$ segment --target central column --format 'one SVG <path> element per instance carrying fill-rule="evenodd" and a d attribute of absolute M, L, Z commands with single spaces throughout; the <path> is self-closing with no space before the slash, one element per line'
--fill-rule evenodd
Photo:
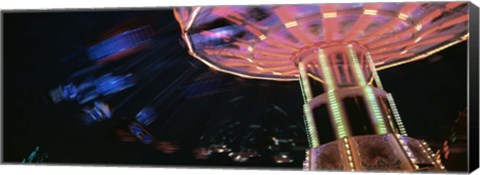
<path fill-rule="evenodd" d="M 305 102 L 304 112 L 311 129 L 310 133 L 311 137 L 311 147 L 317 147 L 320 141 L 327 142 L 343 138 L 349 136 L 373 134 L 385 134 L 393 132 L 394 128 L 385 117 L 385 110 L 381 99 L 386 98 L 387 94 L 382 90 L 373 85 L 374 80 L 372 67 L 369 58 L 365 49 L 354 43 L 347 44 L 335 43 L 333 44 L 326 44 L 304 49 L 297 55 L 298 67 L 300 71 L 300 76 Z M 313 126 L 316 115 L 328 116 L 333 132 L 331 133 L 318 133 L 320 126 Z M 317 131 L 315 134 L 313 130 Z"/>
<path fill-rule="evenodd" d="M 349 170 L 353 171 L 364 170 L 403 170 L 412 171 L 420 168 L 417 164 L 428 164 L 428 167 L 440 167 L 427 152 L 427 148 L 417 144 L 417 140 L 406 137 L 406 133 L 397 111 L 391 95 L 384 91 L 375 69 L 372 59 L 366 48 L 356 43 L 342 43 L 323 43 L 308 47 L 295 54 L 295 58 L 300 74 L 300 82 L 304 99 L 304 116 L 310 148 L 305 165 L 305 169 L 314 169 Z M 411 152 L 413 148 L 425 152 L 425 154 L 415 154 Z"/>

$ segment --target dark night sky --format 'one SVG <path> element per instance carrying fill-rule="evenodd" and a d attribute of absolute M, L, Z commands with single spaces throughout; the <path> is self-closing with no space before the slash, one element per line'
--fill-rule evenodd
<path fill-rule="evenodd" d="M 82 126 L 70 118 L 76 109 L 71 103 L 53 106 L 46 104 L 44 100 L 46 92 L 64 82 L 68 76 L 92 64 L 79 54 L 68 62 L 61 62 L 66 56 L 73 55 L 94 40 L 103 32 L 121 22 L 134 16 L 153 15 L 160 17 L 158 23 L 162 25 L 176 24 L 171 10 L 161 10 L 84 12 L 3 12 L 3 37 L 4 105 L 3 117 L 4 141 L 4 160 L 10 162 L 22 161 L 38 144 L 42 150 L 50 154 L 48 162 L 59 163 L 170 164 L 201 164 L 188 158 L 176 158 L 182 156 L 163 155 L 140 143 L 125 143 L 117 140 L 111 136 L 111 130 L 116 124 L 95 125 L 91 127 Z M 414 138 L 425 139 L 434 147 L 443 140 L 456 117 L 458 111 L 465 109 L 467 98 L 467 52 L 466 43 L 463 42 L 421 61 L 411 63 L 378 72 L 386 90 L 393 94 L 408 133 Z M 226 75 L 203 68 L 202 74 L 218 78 L 227 84 L 217 89 L 224 88 L 228 91 L 188 101 L 172 102 L 177 108 L 192 107 L 192 111 L 181 111 L 176 119 L 168 120 L 172 124 L 167 127 L 158 124 L 153 127 L 162 126 L 160 135 L 168 133 L 186 140 L 191 138 L 185 135 L 199 131 L 213 117 L 234 111 L 242 111 L 231 118 L 252 122 L 261 122 L 266 118 L 255 118 L 261 116 L 265 106 L 273 102 L 282 107 L 290 114 L 288 121 L 301 121 L 301 96 L 297 82 L 284 83 L 255 80 L 244 80 L 230 75 Z M 182 59 L 176 59 L 182 61 L 190 59 L 193 63 L 198 62 L 188 56 L 180 45 L 178 28 L 174 27 L 164 33 L 175 37 L 168 41 Z M 250 98 L 248 103 L 242 103 L 235 109 L 231 109 L 227 100 L 242 95 Z M 249 166 L 274 166 L 260 161 Z M 181 71 L 171 71 L 173 77 Z M 301 167 L 301 161 L 292 166 Z M 184 61 L 183 69 L 190 64 Z M 195 107 L 200 104 L 204 104 L 203 108 Z M 179 152 L 184 157 L 188 152 Z M 169 114 L 173 111 L 165 110 L 165 114 Z M 133 113 L 126 108 L 125 113 Z M 225 109 L 212 111 L 206 109 Z M 165 82 L 172 81 L 165 77 Z M 163 86 L 158 81 L 158 87 Z M 194 126 L 199 123 L 203 126 Z"/>

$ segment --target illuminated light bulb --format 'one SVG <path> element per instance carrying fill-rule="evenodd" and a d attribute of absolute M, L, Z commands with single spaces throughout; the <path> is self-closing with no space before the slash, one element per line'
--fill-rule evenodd
<path fill-rule="evenodd" d="M 377 15 L 378 10 L 377 12 L 377 10 L 369 9 L 365 9 L 364 12 L 365 15 Z"/>
<path fill-rule="evenodd" d="M 399 13 L 398 15 L 398 19 L 399 18 L 403 20 L 409 19 L 408 18 L 409 16 L 404 13 Z"/>
<path fill-rule="evenodd" d="M 249 46 L 248 46 L 247 50 L 250 52 L 254 51 L 253 50 L 253 47 Z"/>
<path fill-rule="evenodd" d="M 413 43 L 418 43 L 422 38 L 423 37 L 419 37 L 413 41 L 415 42 Z"/>
<path fill-rule="evenodd" d="M 326 18 L 333 18 L 337 17 L 337 12 L 326 12 L 328 13 L 323 13 L 323 17 Z"/>
<path fill-rule="evenodd" d="M 264 40 L 266 39 L 266 36 L 262 34 L 262 35 L 259 36 L 259 39 Z"/>
<path fill-rule="evenodd" d="M 285 27 L 288 28 L 294 27 L 298 25 L 297 21 L 290 21 L 292 22 L 285 23 Z"/>

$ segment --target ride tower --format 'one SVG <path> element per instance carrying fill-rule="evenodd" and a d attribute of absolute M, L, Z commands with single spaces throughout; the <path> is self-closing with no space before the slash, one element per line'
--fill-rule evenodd
<path fill-rule="evenodd" d="M 191 55 L 216 70 L 243 77 L 276 81 L 299 81 L 302 88 L 304 119 L 310 148 L 306 151 L 305 170 L 387 171 L 401 171 L 444 170 L 442 163 L 438 160 L 425 142 L 409 137 L 403 125 L 392 95 L 384 90 L 377 71 L 424 58 L 450 46 L 468 39 L 468 4 L 464 2 L 408 2 L 406 3 L 376 3 L 293 5 L 235 6 L 183 7 L 175 8 L 175 15 L 181 27 L 184 40 Z"/>

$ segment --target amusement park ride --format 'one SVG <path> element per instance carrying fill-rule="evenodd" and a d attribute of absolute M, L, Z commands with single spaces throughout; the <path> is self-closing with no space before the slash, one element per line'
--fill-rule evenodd
<path fill-rule="evenodd" d="M 302 88 L 304 118 L 309 146 L 304 164 L 305 170 L 386 171 L 443 171 L 445 168 L 425 142 L 409 137 L 403 125 L 392 95 L 384 90 L 377 71 L 425 58 L 441 50 L 468 39 L 468 2 L 408 2 L 406 3 L 375 3 L 295 5 L 230 6 L 180 7 L 175 9 L 175 15 L 181 27 L 182 35 L 190 54 L 215 70 L 247 78 L 277 81 L 299 81 Z"/>

